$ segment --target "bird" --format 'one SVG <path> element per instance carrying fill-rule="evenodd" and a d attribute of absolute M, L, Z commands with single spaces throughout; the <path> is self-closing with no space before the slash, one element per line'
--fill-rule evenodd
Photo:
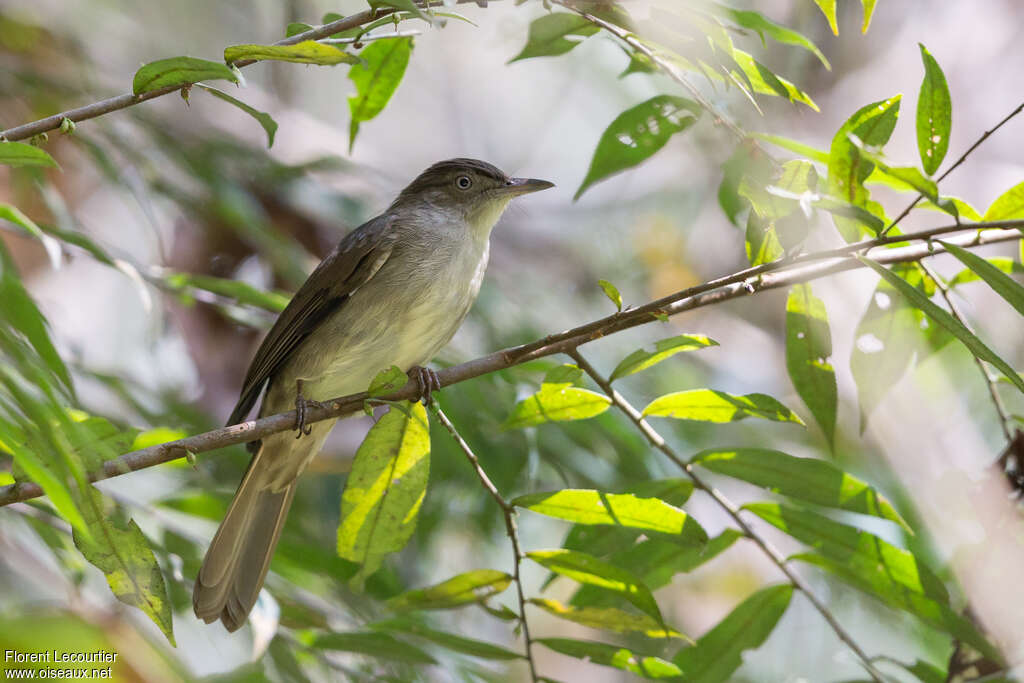
<path fill-rule="evenodd" d="M 396 365 L 418 382 L 424 401 L 440 386 L 435 373 L 424 367 L 458 330 L 479 293 L 489 257 L 490 233 L 512 198 L 553 187 L 553 183 L 539 179 L 510 177 L 489 162 L 459 157 L 432 164 L 403 189 L 385 211 L 347 234 L 313 271 L 276 320 L 253 357 L 227 425 L 241 423 L 261 397 L 260 417 L 296 409 L 296 434 L 280 431 L 251 444 L 252 458 L 206 554 L 193 586 L 193 606 L 196 616 L 209 624 L 219 619 L 230 633 L 243 626 L 259 595 L 296 490 L 296 480 L 322 446 L 336 419 L 305 424 L 307 407 L 330 398 L 364 391 L 379 371 Z"/>

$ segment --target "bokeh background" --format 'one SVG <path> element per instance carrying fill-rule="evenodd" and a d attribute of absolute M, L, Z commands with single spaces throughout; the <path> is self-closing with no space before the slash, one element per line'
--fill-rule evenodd
<path fill-rule="evenodd" d="M 476 25 L 456 21 L 418 36 L 407 74 L 386 110 L 364 126 L 349 153 L 346 68 L 263 63 L 244 69 L 246 88 L 230 91 L 280 123 L 273 148 L 252 118 L 195 89 L 189 104 L 174 95 L 80 124 L 74 137 L 51 133 L 48 148 L 62 168 L 41 174 L 0 168 L 0 197 L 40 222 L 84 233 L 125 263 L 119 271 L 72 249 L 57 270 L 37 243 L 0 228 L 73 373 L 83 406 L 120 423 L 197 433 L 220 425 L 233 405 L 248 362 L 271 315 L 200 290 L 171 291 L 170 271 L 239 279 L 264 289 L 292 292 L 340 236 L 379 212 L 414 175 L 434 161 L 459 155 L 486 159 L 512 174 L 550 179 L 558 187 L 518 202 L 494 231 L 489 272 L 477 305 L 438 363 L 455 363 L 589 321 L 613 310 L 596 283 L 600 277 L 617 284 L 627 304 L 637 304 L 745 267 L 743 233 L 728 222 L 716 200 L 722 162 L 733 152 L 727 133 L 704 120 L 642 166 L 601 183 L 573 202 L 601 132 L 622 110 L 660 93 L 685 94 L 663 76 L 619 76 L 629 59 L 609 37 L 595 36 L 564 56 L 507 63 L 523 46 L 529 22 L 544 12 L 540 2 L 459 6 Z M 499 513 L 443 432 L 435 433 L 431 485 L 414 540 L 371 584 L 369 597 L 350 593 L 333 552 L 341 489 L 351 456 L 371 421 L 362 417 L 341 422 L 301 485 L 268 585 L 280 604 L 260 603 L 251 628 L 234 635 L 194 620 L 187 597 L 199 558 L 246 464 L 241 447 L 201 456 L 195 470 L 181 461 L 105 482 L 99 487 L 125 505 L 155 545 L 175 598 L 175 650 L 143 615 L 114 601 L 101 574 L 70 550 L 50 552 L 45 525 L 25 506 L 0 511 L 0 645 L 108 644 L 123 654 L 126 680 L 173 680 L 230 672 L 283 678 L 298 646 L 275 629 L 279 609 L 283 625 L 357 626 L 383 613 L 376 598 L 480 566 L 509 569 L 511 556 Z M 1000 480 L 986 469 L 1004 443 L 980 376 L 964 350 L 951 344 L 898 382 L 860 436 L 855 387 L 848 366 L 855 330 L 877 278 L 852 271 L 814 284 L 830 314 L 840 398 L 837 462 L 880 487 L 928 531 L 904 540 L 959 578 L 984 617 L 986 597 L 1019 630 L 1006 605 L 1020 605 L 1018 524 L 998 524 L 1012 507 Z M 917 157 L 912 118 L 922 71 L 918 42 L 924 42 L 945 70 L 954 100 L 950 160 L 1020 103 L 1022 5 L 1014 0 L 967 2 L 882 0 L 865 35 L 859 2 L 839 2 L 839 37 L 810 0 L 755 2 L 758 11 L 811 37 L 833 63 L 829 72 L 810 53 L 736 37 L 814 98 L 822 111 L 760 97 L 761 115 L 738 93 L 695 80 L 714 103 L 751 130 L 785 134 L 826 150 L 837 127 L 861 105 L 904 92 L 902 120 L 886 150 L 890 158 L 912 165 Z M 325 12 L 357 12 L 366 3 L 304 0 L 147 3 L 3 0 L 0 4 L 0 127 L 9 127 L 126 90 L 141 63 L 182 54 L 218 60 L 225 45 L 278 40 L 291 20 L 318 23 Z M 516 399 L 533 392 L 548 363 L 537 363 L 447 388 L 441 401 L 505 494 L 625 483 L 675 475 L 614 410 L 593 421 L 509 432 L 498 429 Z M 735 393 L 766 392 L 805 413 L 784 370 L 784 291 L 715 306 L 619 334 L 584 347 L 592 362 L 607 371 L 632 349 L 679 332 L 706 333 L 722 346 L 676 359 L 621 384 L 638 405 L 668 391 L 709 386 Z M 736 681 L 844 680 L 861 675 L 855 660 L 799 594 L 767 643 L 747 657 Z M 754 548 L 742 543 L 657 593 L 669 621 L 696 637 L 756 588 L 783 578 Z M 944 663 L 949 639 L 807 569 L 808 578 L 866 650 Z M 1023 176 L 1024 121 L 1013 121 L 940 187 L 982 209 Z M 829 457 L 818 428 L 744 423 L 713 427 L 659 423 L 683 454 L 718 445 L 771 446 L 797 455 Z M 1024 365 L 1021 320 L 983 285 L 974 285 L 960 301 L 982 338 L 1018 368 Z M 517 647 L 508 625 L 475 608 L 439 615 L 449 630 Z M 630 676 L 536 648 L 542 672 L 559 680 L 624 681 Z M 524 513 L 520 526 L 526 548 L 556 547 L 567 525 Z M 529 614 L 535 635 L 600 636 L 538 611 Z M 727 525 L 723 514 L 697 493 L 687 507 L 713 535 Z M 342 655 L 335 670 L 314 661 L 307 670 L 327 681 L 366 665 Z M 474 680 L 463 668 L 445 665 L 424 670 L 424 680 Z M 525 680 L 521 667 L 480 666 L 495 680 Z M 921 212 L 903 223 L 906 230 L 944 223 L 942 214 Z M 764 494 L 723 480 L 723 491 L 741 501 Z M 882 189 L 877 194 L 894 215 L 909 199 Z M 526 587 L 538 592 L 545 573 L 527 565 Z M 641 22 L 652 4 L 638 0 L 622 3 Z M 563 580 L 544 594 L 565 599 L 573 587 Z M 808 249 L 836 242 L 834 231 L 822 230 Z M 981 253 L 1012 256 L 1017 246 L 999 245 Z M 1005 391 L 1012 413 L 1024 413 L 1020 399 Z M 896 540 L 896 532 L 881 523 L 870 530 Z M 940 258 L 938 270 L 949 275 L 959 268 Z M 765 529 L 784 549 L 795 545 Z"/>

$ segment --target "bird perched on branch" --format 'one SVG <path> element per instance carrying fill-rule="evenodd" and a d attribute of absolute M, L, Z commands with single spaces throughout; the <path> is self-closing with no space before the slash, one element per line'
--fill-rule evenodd
<path fill-rule="evenodd" d="M 404 189 L 386 211 L 348 234 L 315 269 L 278 318 L 252 360 L 237 404 L 227 424 L 242 422 L 263 393 L 260 417 L 297 408 L 296 435 L 286 432 L 271 435 L 256 444 L 256 451 L 205 557 L 194 586 L 193 603 L 195 614 L 209 624 L 219 619 L 230 632 L 241 627 L 252 608 L 262 586 L 296 489 L 296 480 L 321 447 L 336 419 L 305 424 L 307 406 L 321 400 L 364 391 L 377 373 L 395 364 L 416 379 L 425 398 L 439 386 L 436 375 L 423 367 L 454 335 L 477 297 L 488 260 L 490 232 L 513 197 L 553 187 L 549 181 L 509 177 L 493 165 L 473 159 L 452 159 L 432 165 Z"/>

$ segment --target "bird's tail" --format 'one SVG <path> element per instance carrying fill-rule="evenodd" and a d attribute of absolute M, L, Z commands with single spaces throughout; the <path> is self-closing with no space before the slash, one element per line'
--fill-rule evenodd
<path fill-rule="evenodd" d="M 266 576 L 269 565 L 294 496 L 296 485 L 295 480 L 276 490 L 264 482 L 268 464 L 260 461 L 266 457 L 267 448 L 265 443 L 254 455 L 223 520 L 211 543 L 194 585 L 193 604 L 195 614 L 209 624 L 219 619 L 231 633 L 241 627 L 255 603 Z"/>

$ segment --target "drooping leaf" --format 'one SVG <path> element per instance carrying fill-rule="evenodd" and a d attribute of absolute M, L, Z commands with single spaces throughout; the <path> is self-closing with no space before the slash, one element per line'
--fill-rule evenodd
<path fill-rule="evenodd" d="M 877 2 L 877 0 L 861 0 L 863 11 L 862 33 L 866 33 L 869 28 Z"/>
<path fill-rule="evenodd" d="M 603 279 L 599 279 L 598 284 L 609 299 L 617 308 L 617 310 L 621 312 L 623 304 L 622 296 L 613 283 Z"/>
<path fill-rule="evenodd" d="M 450 609 L 481 602 L 504 591 L 510 584 L 513 577 L 505 572 L 487 569 L 480 569 L 464 573 L 430 587 L 409 590 L 388 600 L 388 606 L 395 611 L 403 611 L 421 609 Z"/>
<path fill-rule="evenodd" d="M 746 599 L 710 631 L 698 639 L 694 646 L 682 649 L 673 660 L 683 672 L 684 679 L 689 683 L 720 683 L 728 680 L 742 663 L 744 651 L 757 648 L 767 639 L 788 607 L 793 591 L 792 585 L 787 584 L 762 589 Z"/>
<path fill-rule="evenodd" d="M 650 638 L 676 638 L 689 640 L 685 635 L 670 628 L 666 628 L 650 616 L 631 613 L 615 608 L 575 608 L 567 606 L 555 600 L 532 598 L 528 602 L 558 617 L 587 627 L 621 633 L 635 632 L 643 634 Z"/>
<path fill-rule="evenodd" d="M 388 368 L 377 373 L 371 382 L 367 389 L 367 393 L 372 397 L 387 395 L 396 391 L 405 385 L 409 379 L 408 375 L 395 365 L 393 365 Z"/>
<path fill-rule="evenodd" d="M 525 556 L 551 571 L 584 584 L 595 586 L 618 594 L 659 623 L 663 622 L 661 613 L 651 591 L 642 581 L 627 570 L 601 560 L 584 552 L 562 549 L 527 552 Z"/>
<path fill-rule="evenodd" d="M 220 90 L 206 85 L 199 86 L 216 97 L 237 107 L 254 118 L 263 128 L 266 132 L 268 143 L 268 148 L 272 147 L 274 139 L 278 126 L 277 122 L 268 113 L 260 111 L 245 103 Z"/>
<path fill-rule="evenodd" d="M 864 106 L 851 116 L 840 128 L 834 137 L 830 148 L 828 166 L 828 193 L 854 206 L 869 208 L 869 194 L 864 184 L 875 165 L 862 157 L 857 146 L 850 136 L 854 136 L 861 144 L 879 148 L 887 142 L 895 126 L 898 115 L 901 95 Z M 836 216 L 835 225 L 846 241 L 855 241 L 862 232 L 858 223 Z"/>
<path fill-rule="evenodd" d="M 426 412 L 421 403 L 406 403 L 404 411 L 393 407 L 371 429 L 356 453 L 342 498 L 341 517 L 337 537 L 337 550 L 340 557 L 360 564 L 360 569 L 350 582 L 360 589 L 366 578 L 380 567 L 383 557 L 404 547 L 415 528 L 419 509 L 425 495 L 429 472 L 430 439 Z"/>
<path fill-rule="evenodd" d="M 61 267 L 62 251 L 60 243 L 53 237 L 45 232 L 33 221 L 16 207 L 12 205 L 0 202 L 0 220 L 5 220 L 22 228 L 41 243 L 49 259 L 51 267 L 56 270 Z"/>
<path fill-rule="evenodd" d="M 830 360 L 832 353 L 831 335 L 827 313 L 823 302 L 813 294 L 809 283 L 792 286 L 787 300 L 786 313 L 786 361 L 788 373 L 797 391 L 822 429 L 830 448 L 834 443 L 838 397 L 835 372 Z"/>
<path fill-rule="evenodd" d="M 924 170 L 929 175 L 934 175 L 945 157 L 948 147 L 951 128 L 951 98 L 946 79 L 940 66 L 924 45 L 919 43 L 925 74 L 920 90 L 916 115 L 916 132 L 918 149 Z"/>
<path fill-rule="evenodd" d="M 137 95 L 171 86 L 182 86 L 208 80 L 226 80 L 238 84 L 238 77 L 231 68 L 222 63 L 196 58 L 183 56 L 154 61 L 143 66 L 135 74 L 133 81 L 133 93 Z"/>
<path fill-rule="evenodd" d="M 909 525 L 895 509 L 890 501 L 869 484 L 843 471 L 826 461 L 810 458 L 799 458 L 779 451 L 759 448 L 707 449 L 695 455 L 691 462 L 711 471 L 743 480 L 795 499 L 819 505 L 878 517 L 895 522 L 908 532 L 913 533 Z"/>
<path fill-rule="evenodd" d="M 161 630 L 171 644 L 175 646 L 171 606 L 163 576 L 150 545 L 134 520 L 125 517 L 112 502 L 91 486 L 81 490 L 83 497 L 79 506 L 90 532 L 89 536 L 73 531 L 74 543 L 89 562 L 104 572 L 112 592 L 121 602 L 141 609 Z"/>
<path fill-rule="evenodd" d="M 940 241 L 942 245 L 980 278 L 986 282 L 993 290 L 1014 307 L 1020 314 L 1024 316 L 1024 286 L 1012 279 L 1002 270 L 987 260 L 969 251 L 951 243 Z"/>
<path fill-rule="evenodd" d="M 598 32 L 599 28 L 585 18 L 576 14 L 560 12 L 545 15 L 533 21 L 530 26 L 526 45 L 509 63 L 533 57 L 562 55 L 570 51 L 584 39 Z"/>
<path fill-rule="evenodd" d="M 334 632 L 317 635 L 313 640 L 311 646 L 316 649 L 357 653 L 386 660 L 419 664 L 437 664 L 434 658 L 419 648 L 384 633 L 372 632 Z"/>
<path fill-rule="evenodd" d="M 321 43 L 312 40 L 308 40 L 292 45 L 270 45 L 248 44 L 230 46 L 224 49 L 224 61 L 229 64 L 244 60 L 266 60 L 323 65 L 335 65 L 343 63 L 352 64 L 359 64 L 361 60 L 357 56 L 350 54 L 335 46 Z"/>
<path fill-rule="evenodd" d="M 690 543 L 702 543 L 707 540 L 706 532 L 692 517 L 682 510 L 657 498 L 644 498 L 631 494 L 618 494 L 588 489 L 564 489 L 559 491 L 528 494 L 514 499 L 512 504 L 538 513 L 584 525 L 607 525 L 625 527 L 678 536 L 680 541 Z"/>
<path fill-rule="evenodd" d="M 739 49 L 734 49 L 731 54 L 734 61 L 741 70 L 755 93 L 785 97 L 794 103 L 798 102 L 804 104 L 815 111 L 819 111 L 818 105 L 806 93 L 790 81 L 776 74 L 755 59 L 748 53 Z"/>
<path fill-rule="evenodd" d="M 681 671 L 675 664 L 655 656 L 637 654 L 623 647 L 598 642 L 564 638 L 535 638 L 534 643 L 539 643 L 556 652 L 592 663 L 621 669 L 645 678 L 656 679 L 681 675 Z"/>
<path fill-rule="evenodd" d="M 873 269 L 903 295 L 912 305 L 921 310 L 933 321 L 945 329 L 965 345 L 975 357 L 990 363 L 1011 380 L 1018 389 L 1024 392 L 1024 380 L 1000 357 L 967 328 L 946 311 L 935 304 L 919 290 L 902 278 L 874 261 L 861 257 L 861 261 Z"/>
<path fill-rule="evenodd" d="M 254 306 L 275 313 L 280 313 L 287 305 L 289 299 L 287 295 L 278 292 L 262 290 L 243 281 L 200 274 L 180 272 L 170 272 L 162 276 L 164 286 L 173 290 L 185 292 L 196 289 L 231 298 L 240 304 Z"/>
<path fill-rule="evenodd" d="M 720 423 L 736 421 L 749 417 L 754 417 L 783 422 L 793 422 L 803 425 L 803 421 L 795 414 L 775 399 L 765 394 L 755 393 L 744 395 L 734 395 L 711 389 L 697 389 L 668 394 L 655 399 L 643 411 L 644 416 L 670 417 L 680 419 Z"/>
<path fill-rule="evenodd" d="M 370 7 L 374 9 L 381 8 L 386 8 L 390 7 L 395 9 L 404 10 L 420 18 L 430 21 L 431 19 L 430 15 L 428 14 L 412 0 L 369 0 Z"/>
<path fill-rule="evenodd" d="M 712 346 L 718 346 L 717 342 L 703 335 L 693 335 L 685 334 L 657 341 L 653 350 L 639 349 L 631 353 L 620 362 L 610 375 L 610 381 L 643 371 L 681 352 L 695 350 Z"/>
<path fill-rule="evenodd" d="M 817 163 L 826 164 L 828 163 L 829 156 L 828 152 L 813 147 L 804 143 L 782 136 L 758 132 L 752 134 L 752 137 L 769 143 L 795 153 Z"/>
<path fill-rule="evenodd" d="M 834 35 L 838 35 L 838 29 L 836 13 L 836 0 L 814 0 L 815 3 L 819 8 L 827 20 Z"/>
<path fill-rule="evenodd" d="M 45 150 L 25 143 L 8 141 L 0 141 L 0 164 L 16 167 L 22 166 L 57 167 L 57 163 Z"/>
<path fill-rule="evenodd" d="M 1016 274 L 1020 275 L 1024 274 L 1024 264 L 1010 258 L 994 257 L 984 260 L 993 268 L 1005 274 Z M 970 268 L 965 268 L 947 282 L 949 286 L 954 287 L 971 282 L 980 281 L 981 277 L 976 272 Z"/>
<path fill-rule="evenodd" d="M 972 221 L 982 221 L 982 215 L 976 209 L 961 198 L 950 196 L 944 196 L 940 198 L 945 202 L 949 202 L 955 207 L 957 214 L 960 218 Z M 938 206 L 928 201 L 924 201 L 917 205 L 921 208 L 949 213 L 948 206 Z"/>
<path fill-rule="evenodd" d="M 361 51 L 360 56 L 363 61 L 350 69 L 349 76 L 356 88 L 356 94 L 348 98 L 351 115 L 349 151 L 351 151 L 361 123 L 373 119 L 383 110 L 401 82 L 410 58 L 413 45 L 412 37 L 376 40 Z"/>
<path fill-rule="evenodd" d="M 913 592 L 944 604 L 949 602 L 948 592 L 941 580 L 921 561 L 910 552 L 896 547 L 875 535 L 809 511 L 775 503 L 750 503 L 742 507 L 794 538 L 808 545 L 821 555 L 866 576 L 873 576 L 873 585 L 880 594 Z"/>
<path fill-rule="evenodd" d="M 745 234 L 745 252 L 749 262 L 753 266 L 772 262 L 780 258 L 785 254 L 785 250 L 781 244 L 772 221 L 759 216 L 752 210 L 748 216 Z"/>
<path fill-rule="evenodd" d="M 399 617 L 368 624 L 373 630 L 409 634 L 439 645 L 451 651 L 475 657 L 492 660 L 512 660 L 524 658 L 523 656 L 504 647 L 487 642 L 468 638 L 454 634 L 430 628 L 419 622 L 407 617 Z"/>
<path fill-rule="evenodd" d="M 608 127 L 601 136 L 586 176 L 573 199 L 578 199 L 591 185 L 609 176 L 640 164 L 662 148 L 674 134 L 685 130 L 696 122 L 701 112 L 699 105 L 691 100 L 671 95 L 659 95 L 629 109 L 618 116 Z"/>
<path fill-rule="evenodd" d="M 770 20 L 757 11 L 739 10 L 719 4 L 714 4 L 716 11 L 742 27 L 756 31 L 761 38 L 763 44 L 766 35 L 779 43 L 800 47 L 807 50 L 816 56 L 826 69 L 831 70 L 830 63 L 816 45 L 806 37 L 798 32 Z"/>
<path fill-rule="evenodd" d="M 562 383 L 558 384 L 543 384 L 537 393 L 517 403 L 512 413 L 502 426 L 506 430 L 536 425 L 551 421 L 565 421 L 585 419 L 601 414 L 609 408 L 611 401 L 607 396 L 588 390 Z"/>
<path fill-rule="evenodd" d="M 1011 188 L 1001 195 L 992 203 L 983 216 L 983 220 L 987 222 L 1024 218 L 1024 181 Z"/>

